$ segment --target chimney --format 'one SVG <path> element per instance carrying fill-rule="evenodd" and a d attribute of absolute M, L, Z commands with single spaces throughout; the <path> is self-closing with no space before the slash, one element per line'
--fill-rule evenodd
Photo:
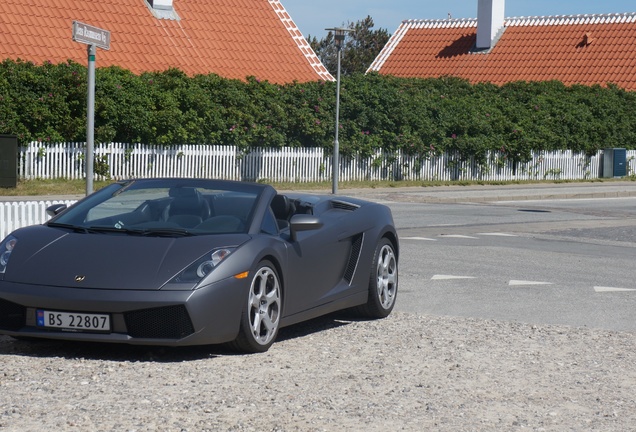
<path fill-rule="evenodd" d="M 478 0 L 478 18 L 477 31 L 476 48 L 479 50 L 486 50 L 493 47 L 497 36 L 499 32 L 504 26 L 505 8 L 505 0 Z"/>

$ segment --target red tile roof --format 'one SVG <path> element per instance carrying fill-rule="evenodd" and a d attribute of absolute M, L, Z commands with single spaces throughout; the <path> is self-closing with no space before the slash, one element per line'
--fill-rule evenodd
<path fill-rule="evenodd" d="M 46 61 L 60 63 L 70 59 L 82 64 L 87 64 L 86 45 L 72 41 L 72 24 L 74 20 L 111 31 L 111 46 L 109 51 L 97 49 L 96 67 L 117 65 L 136 73 L 177 68 L 190 75 L 215 73 L 226 78 L 245 79 L 248 75 L 275 83 L 302 82 L 333 79 L 317 57 L 279 0 L 173 0 L 174 11 L 180 19 L 157 19 L 145 0 L 0 0 L 0 59 L 20 59 L 40 64 Z"/>
<path fill-rule="evenodd" d="M 475 45 L 477 21 L 473 19 L 453 20 L 409 20 L 402 23 L 368 70 L 401 77 L 421 77 L 459 76 L 473 82 L 491 82 L 499 85 L 514 81 L 535 81 L 558 80 L 568 85 L 579 84 L 587 85 L 612 83 L 629 90 L 636 90 L 636 13 L 620 14 L 516 18 L 506 19 L 504 32 L 490 51 L 479 53 L 471 51 Z"/>

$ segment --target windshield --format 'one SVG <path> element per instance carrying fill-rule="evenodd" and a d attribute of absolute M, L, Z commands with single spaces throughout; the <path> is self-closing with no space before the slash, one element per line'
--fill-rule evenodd
<path fill-rule="evenodd" d="M 176 236 L 247 232 L 262 187 L 245 183 L 220 181 L 181 179 L 138 180 L 113 184 L 88 197 L 51 220 L 47 225 L 73 229 L 79 232 L 117 233 L 141 235 Z"/>

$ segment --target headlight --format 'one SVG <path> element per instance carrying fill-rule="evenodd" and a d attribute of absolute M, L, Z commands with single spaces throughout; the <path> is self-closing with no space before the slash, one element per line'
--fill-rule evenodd
<path fill-rule="evenodd" d="M 171 282 L 180 283 L 197 283 L 211 273 L 218 264 L 233 252 L 234 248 L 219 248 L 221 249 L 216 249 L 205 255 L 191 265 L 174 278 Z"/>
<path fill-rule="evenodd" d="M 6 238 L 0 244 L 0 274 L 4 274 L 6 270 L 11 254 L 14 248 L 17 243 L 17 239 L 13 236 L 10 235 Z"/>
<path fill-rule="evenodd" d="M 197 268 L 197 277 L 203 278 L 209 274 L 221 261 L 231 253 L 231 249 L 220 249 L 216 250 L 210 254 L 209 258 L 206 258 Z"/>

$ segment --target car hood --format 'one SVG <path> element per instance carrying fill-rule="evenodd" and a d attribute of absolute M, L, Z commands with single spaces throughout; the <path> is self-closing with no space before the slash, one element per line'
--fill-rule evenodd
<path fill-rule="evenodd" d="M 187 237 L 143 237 L 119 234 L 77 233 L 62 229 L 43 226 L 35 226 L 16 231 L 15 236 L 19 239 L 4 276 L 5 281 L 28 284 L 102 289 L 143 290 L 157 290 L 181 271 L 206 253 L 217 247 L 238 246 L 251 238 L 245 234 L 195 236 Z"/>

